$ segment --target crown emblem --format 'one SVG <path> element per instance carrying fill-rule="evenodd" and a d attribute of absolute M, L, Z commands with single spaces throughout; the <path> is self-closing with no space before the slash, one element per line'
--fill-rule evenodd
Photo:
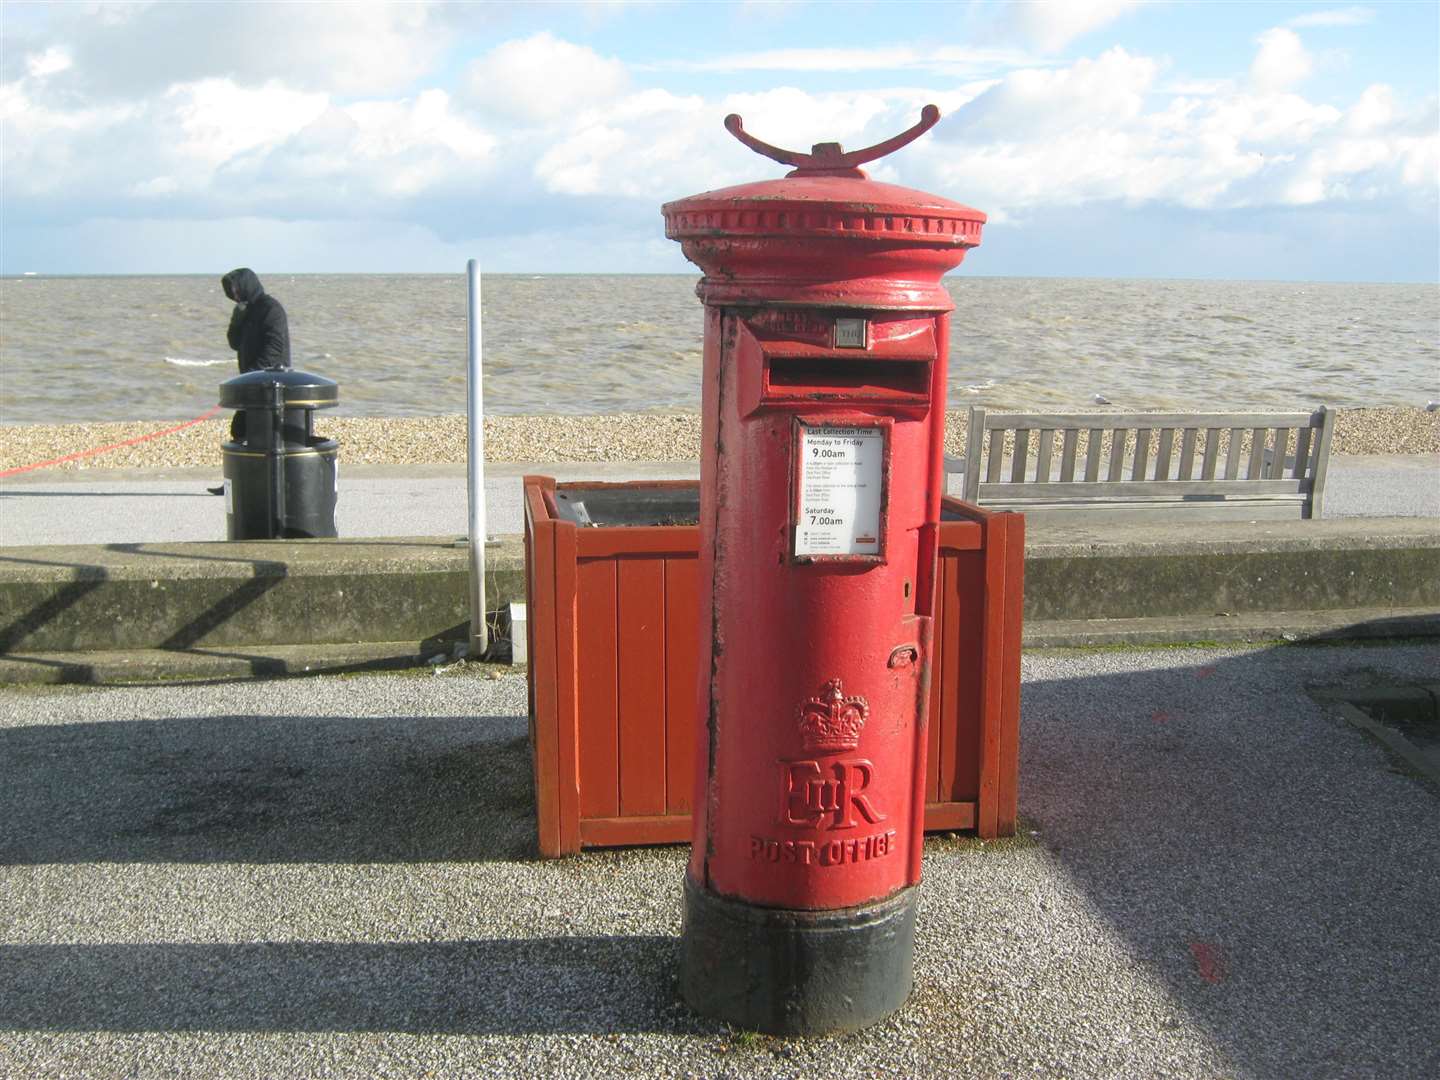
<path fill-rule="evenodd" d="M 834 752 L 855 749 L 858 745 L 860 733 L 868 718 L 868 702 L 861 696 L 844 696 L 841 681 L 838 677 L 824 683 L 818 696 L 807 700 L 798 708 L 798 724 L 805 749 L 810 752 Z"/>

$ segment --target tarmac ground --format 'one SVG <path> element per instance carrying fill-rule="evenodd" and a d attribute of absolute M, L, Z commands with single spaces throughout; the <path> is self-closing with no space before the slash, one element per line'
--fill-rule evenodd
<path fill-rule="evenodd" d="M 41 470 L 0 481 L 0 545 L 89 544 L 221 540 L 225 538 L 224 502 L 205 489 L 219 482 L 217 470 Z M 466 470 L 461 466 L 346 466 L 342 460 L 336 526 L 342 537 L 467 535 Z M 1335 455 L 1330 458 L 1324 510 L 1325 517 L 1440 516 L 1440 455 Z M 698 479 L 699 462 L 491 465 L 486 472 L 487 534 L 518 534 L 523 530 L 520 477 L 531 472 L 568 480 Z"/>
<path fill-rule="evenodd" d="M 0 1075 L 7 1077 L 333 1076 L 660 1077 L 1436 1077 L 1440 1064 L 1440 791 L 1310 691 L 1440 682 L 1440 646 L 1395 642 L 1376 646 L 1061 651 L 1024 656 L 1019 836 L 994 843 L 941 835 L 926 842 L 914 992 L 900 1012 L 863 1033 L 786 1041 L 734 1030 L 692 1014 L 675 995 L 683 848 L 612 850 L 551 862 L 536 859 L 524 678 L 471 664 L 436 673 L 113 687 L 0 687 Z"/>

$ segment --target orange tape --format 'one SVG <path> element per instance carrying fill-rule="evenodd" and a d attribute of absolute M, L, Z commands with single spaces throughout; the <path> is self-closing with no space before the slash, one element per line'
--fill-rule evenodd
<path fill-rule="evenodd" d="M 0 478 L 4 478 L 33 470 L 55 465 L 69 461 L 94 456 L 123 447 L 132 445 L 177 432 L 206 420 L 221 410 L 218 405 L 193 419 L 172 427 L 105 446 L 74 453 L 57 458 L 0 471 Z"/>

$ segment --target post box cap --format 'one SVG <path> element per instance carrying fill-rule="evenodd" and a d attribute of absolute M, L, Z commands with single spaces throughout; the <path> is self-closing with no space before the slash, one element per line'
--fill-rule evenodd
<path fill-rule="evenodd" d="M 798 238 L 845 238 L 858 242 L 871 241 L 969 248 L 979 245 L 984 212 L 939 196 L 896 185 L 870 180 L 859 165 L 879 158 L 913 141 L 940 120 L 938 107 L 927 104 L 916 126 L 871 147 L 846 153 L 838 143 L 817 143 L 808 154 L 776 148 L 744 131 L 742 118 L 734 113 L 726 118 L 725 127 L 740 141 L 762 155 L 796 167 L 783 178 L 755 182 L 709 191 L 663 205 L 667 237 L 678 240 L 725 236 L 790 236 Z"/>
<path fill-rule="evenodd" d="M 979 244 L 985 213 L 939 196 L 869 179 L 858 165 L 882 157 L 914 140 L 939 121 L 939 109 L 927 104 L 916 126 L 871 147 L 847 153 L 838 143 L 817 143 L 808 154 L 776 148 L 746 133 L 739 115 L 727 116 L 725 126 L 739 141 L 765 156 L 796 167 L 784 177 L 728 187 L 669 202 L 662 207 L 666 236 L 681 243 L 685 255 L 706 273 L 696 290 L 706 304 L 764 304 L 918 310 L 950 310 L 954 305 L 939 279 Z"/>
<path fill-rule="evenodd" d="M 338 383 L 325 377 L 293 369 L 258 369 L 239 375 L 220 384 L 220 406 L 233 409 L 270 408 L 274 403 L 274 387 L 280 387 L 284 408 L 326 408 L 338 405 Z"/>

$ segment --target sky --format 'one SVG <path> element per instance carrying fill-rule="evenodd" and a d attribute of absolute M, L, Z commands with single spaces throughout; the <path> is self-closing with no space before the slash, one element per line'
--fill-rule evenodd
<path fill-rule="evenodd" d="M 931 101 L 944 115 L 934 131 L 866 170 L 875 178 L 943 195 L 986 211 L 990 222 L 962 274 L 1432 282 L 1440 280 L 1440 3 L 1010 2 L 460 3 L 4 3 L 0 20 L 0 273 L 215 273 L 243 264 L 262 272 L 460 272 L 473 256 L 487 273 L 693 272 L 663 232 L 662 202 L 785 172 L 732 140 L 721 123 L 733 111 L 764 141 L 800 150 L 825 140 L 860 149 L 911 126 Z"/>

